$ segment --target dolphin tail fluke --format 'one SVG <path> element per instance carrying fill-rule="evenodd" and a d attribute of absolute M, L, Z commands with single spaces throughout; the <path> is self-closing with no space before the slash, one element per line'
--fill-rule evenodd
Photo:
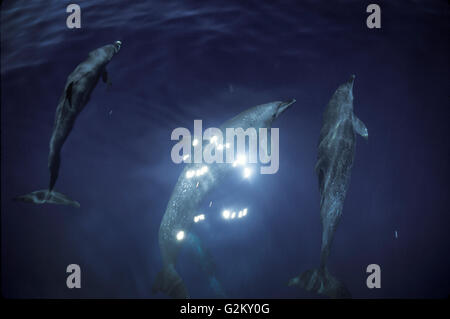
<path fill-rule="evenodd" d="M 325 295 L 332 298 L 339 299 L 351 298 L 351 295 L 349 291 L 343 283 L 329 273 L 327 269 L 314 269 L 308 270 L 304 272 L 299 276 L 293 278 L 289 281 L 288 286 L 299 286 L 305 289 L 305 290 L 314 292 L 320 294 Z"/>
<path fill-rule="evenodd" d="M 66 195 L 55 191 L 50 191 L 48 189 L 35 191 L 25 195 L 19 196 L 14 198 L 15 201 L 19 201 L 28 203 L 39 204 L 43 204 L 47 203 L 54 204 L 67 205 L 79 208 L 80 204 L 76 201 L 71 199 Z"/>
<path fill-rule="evenodd" d="M 153 293 L 161 292 L 173 298 L 178 299 L 184 299 L 189 298 L 184 282 L 176 271 L 173 265 L 167 265 L 163 270 L 159 272 L 154 283 L 152 290 Z"/>

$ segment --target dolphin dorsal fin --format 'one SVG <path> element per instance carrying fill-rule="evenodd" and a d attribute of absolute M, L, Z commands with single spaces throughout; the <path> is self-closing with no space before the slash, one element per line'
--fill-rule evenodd
<path fill-rule="evenodd" d="M 353 125 L 354 131 L 366 139 L 368 138 L 368 131 L 364 123 L 355 115 L 353 115 Z"/>

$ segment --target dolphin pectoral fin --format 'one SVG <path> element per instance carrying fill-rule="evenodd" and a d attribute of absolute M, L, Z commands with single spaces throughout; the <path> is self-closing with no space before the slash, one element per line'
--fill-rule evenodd
<path fill-rule="evenodd" d="M 305 289 L 305 290 L 328 296 L 329 297 L 337 299 L 352 298 L 350 293 L 344 284 L 330 274 L 326 268 L 324 269 L 314 269 L 308 270 L 304 272 L 300 275 L 291 279 L 288 284 L 288 286 L 299 286 Z"/>
<path fill-rule="evenodd" d="M 325 168 L 327 164 L 326 165 L 325 160 L 326 159 L 322 158 L 317 161 L 315 168 L 316 175 L 318 176 L 320 194 L 322 194 L 323 191 L 325 186 Z"/>
<path fill-rule="evenodd" d="M 219 298 L 226 298 L 226 294 L 221 284 L 216 275 L 216 266 L 214 262 L 212 254 L 210 252 L 200 239 L 195 233 L 191 231 L 187 236 L 186 241 L 190 250 L 194 256 L 196 261 L 205 274 L 207 275 L 210 288 L 211 288 L 215 296 Z"/>
<path fill-rule="evenodd" d="M 103 82 L 107 84 L 107 88 L 109 89 L 112 85 L 112 83 L 109 79 L 109 78 L 107 70 L 104 70 L 103 74 L 102 72 L 102 78 Z"/>
<path fill-rule="evenodd" d="M 78 202 L 71 199 L 66 195 L 55 191 L 50 191 L 47 189 L 43 190 L 40 190 L 32 192 L 31 193 L 14 198 L 15 201 L 19 201 L 27 203 L 38 204 L 42 204 L 47 203 L 65 205 L 71 206 L 79 208 L 81 206 Z"/>
<path fill-rule="evenodd" d="M 210 276 L 208 280 L 209 280 L 209 284 L 212 289 L 217 297 L 220 298 L 227 298 L 227 296 L 223 289 L 221 284 L 215 276 Z"/>
<path fill-rule="evenodd" d="M 189 298 L 186 288 L 183 281 L 177 272 L 172 264 L 170 264 L 161 271 L 158 274 L 153 285 L 152 290 L 153 293 L 161 292 L 173 298 L 178 299 L 185 299 Z"/>
<path fill-rule="evenodd" d="M 72 106 L 72 94 L 73 82 L 72 82 L 67 86 L 66 93 L 66 99 L 69 103 L 70 106 Z"/>
<path fill-rule="evenodd" d="M 353 123 L 354 131 L 360 135 L 367 140 L 368 138 L 368 131 L 365 125 L 359 118 L 354 115 L 353 116 Z"/>
<path fill-rule="evenodd" d="M 102 73 L 102 79 L 104 83 L 108 83 L 108 74 L 106 70 Z"/>

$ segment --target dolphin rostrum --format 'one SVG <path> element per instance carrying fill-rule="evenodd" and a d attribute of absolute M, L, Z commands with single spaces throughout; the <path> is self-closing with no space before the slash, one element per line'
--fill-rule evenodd
<path fill-rule="evenodd" d="M 367 140 L 369 132 L 363 122 L 353 114 L 353 83 L 356 76 L 352 75 L 349 81 L 339 86 L 329 102 L 323 117 L 323 122 L 318 145 L 318 157 L 315 169 L 318 176 L 320 196 L 320 210 L 322 226 L 322 240 L 320 265 L 318 269 L 308 270 L 289 281 L 288 286 L 299 285 L 307 290 L 326 295 L 333 298 L 343 298 L 351 296 L 345 285 L 330 274 L 326 265 L 335 231 L 341 218 L 343 206 L 350 179 L 352 165 L 354 157 L 356 137 L 356 132 Z"/>
<path fill-rule="evenodd" d="M 53 190 L 58 176 L 60 164 L 60 153 L 64 143 L 71 131 L 77 117 L 89 101 L 91 94 L 101 76 L 104 82 L 110 85 L 106 68 L 107 65 L 115 54 L 120 50 L 121 45 L 121 41 L 116 41 L 115 43 L 106 45 L 90 52 L 88 58 L 77 66 L 73 72 L 68 77 L 57 107 L 52 135 L 49 143 L 50 149 L 48 160 L 48 165 L 50 172 L 50 180 L 48 189 L 35 191 L 28 194 L 16 197 L 15 200 L 30 203 L 39 204 L 48 203 L 69 205 L 79 207 L 79 203 L 71 199 L 67 196 Z"/>
<path fill-rule="evenodd" d="M 158 274 L 152 289 L 154 293 L 159 291 L 174 298 L 189 298 L 188 292 L 183 281 L 177 272 L 175 268 L 177 257 L 183 241 L 176 240 L 177 235 L 180 231 L 187 232 L 192 224 L 193 219 L 197 212 L 197 208 L 201 203 L 207 194 L 215 188 L 233 169 L 232 164 L 226 163 L 218 163 L 208 164 L 208 170 L 206 174 L 202 175 L 200 180 L 195 178 L 187 178 L 187 172 L 193 170 L 200 169 L 203 165 L 191 163 L 193 164 L 187 164 L 179 177 L 171 196 L 161 223 L 159 233 L 159 244 L 162 256 L 163 264 L 163 268 Z M 253 107 L 239 114 L 222 125 L 220 128 L 224 133 L 226 128 L 241 128 L 245 130 L 252 127 L 259 133 L 259 128 L 270 128 L 273 121 L 279 116 L 295 102 L 295 99 L 288 102 L 273 102 Z"/>

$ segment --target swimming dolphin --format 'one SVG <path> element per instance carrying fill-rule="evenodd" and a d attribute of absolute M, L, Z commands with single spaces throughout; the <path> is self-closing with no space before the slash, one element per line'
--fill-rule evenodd
<path fill-rule="evenodd" d="M 176 237 L 180 230 L 187 232 L 192 224 L 193 219 L 197 212 L 197 208 L 207 194 L 215 188 L 223 179 L 223 178 L 231 173 L 233 169 L 232 164 L 223 163 L 208 164 L 208 171 L 199 179 L 186 177 L 189 170 L 196 170 L 201 168 L 203 164 L 187 164 L 179 177 L 171 196 L 161 223 L 159 233 L 159 244 L 163 261 L 163 269 L 158 274 L 152 289 L 154 293 L 160 291 L 174 298 L 188 298 L 188 293 L 183 281 L 177 272 L 175 266 L 180 247 L 183 241 L 178 241 Z M 270 128 L 273 121 L 278 117 L 296 101 L 294 100 L 287 102 L 273 102 L 253 107 L 241 113 L 225 123 L 220 129 L 224 132 L 226 128 L 241 128 L 245 130 L 250 127 L 254 127 L 258 133 L 260 128 Z"/>
<path fill-rule="evenodd" d="M 351 297 L 345 285 L 330 274 L 326 265 L 335 231 L 341 218 L 343 206 L 350 179 L 352 165 L 354 157 L 356 138 L 356 132 L 367 140 L 369 132 L 363 122 L 353 114 L 353 83 L 356 76 L 352 75 L 349 81 L 339 86 L 329 102 L 323 117 L 323 126 L 320 133 L 318 148 L 318 157 L 315 169 L 318 176 L 320 196 L 321 196 L 320 206 L 321 222 L 323 227 L 320 265 L 318 269 L 309 270 L 289 281 L 288 286 L 300 285 L 307 290 L 335 298 Z"/>
<path fill-rule="evenodd" d="M 106 67 L 112 58 L 120 49 L 122 42 L 117 40 L 115 43 L 106 45 L 90 52 L 88 58 L 77 66 L 73 72 L 68 77 L 57 107 L 52 135 L 49 143 L 50 149 L 48 160 L 48 165 L 50 172 L 50 180 L 48 189 L 40 190 L 24 195 L 16 197 L 15 200 L 30 203 L 39 204 L 48 203 L 68 205 L 76 207 L 80 206 L 78 202 L 71 199 L 67 196 L 53 190 L 58 176 L 60 164 L 60 153 L 64 143 L 72 129 L 76 119 L 88 102 L 92 92 L 101 76 L 105 83 L 110 84 Z"/>

